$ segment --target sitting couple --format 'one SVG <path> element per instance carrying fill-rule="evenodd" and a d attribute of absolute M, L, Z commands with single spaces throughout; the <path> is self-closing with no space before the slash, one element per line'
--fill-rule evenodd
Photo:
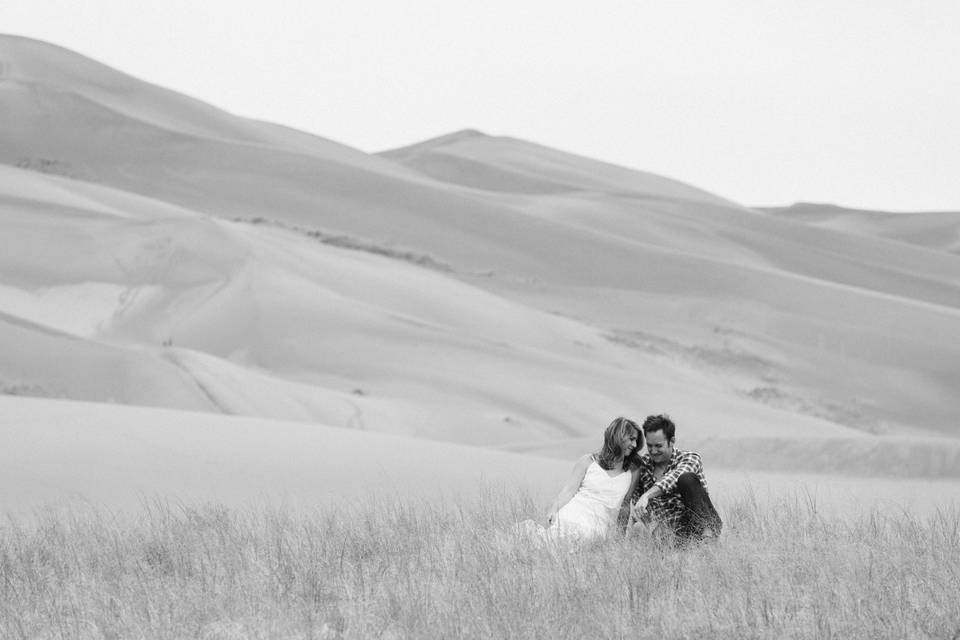
<path fill-rule="evenodd" d="M 553 540 L 566 539 L 584 541 L 606 537 L 618 529 L 645 526 L 657 538 L 683 544 L 720 535 L 722 523 L 710 499 L 699 454 L 675 448 L 675 425 L 667 415 L 648 416 L 641 429 L 634 421 L 621 417 L 616 419 L 606 428 L 602 449 L 597 453 L 584 455 L 577 463 L 569 479 L 548 511 L 546 527 L 536 525 L 538 536 Z M 647 453 L 639 455 L 646 439 Z"/>

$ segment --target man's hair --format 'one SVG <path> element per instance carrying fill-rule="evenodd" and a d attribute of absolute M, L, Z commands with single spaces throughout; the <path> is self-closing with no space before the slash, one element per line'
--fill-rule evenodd
<path fill-rule="evenodd" d="M 676 426 L 667 414 L 661 414 L 659 415 L 652 415 L 647 417 L 642 426 L 643 432 L 647 435 L 654 432 L 662 430 L 667 440 L 669 441 L 674 439 Z"/>

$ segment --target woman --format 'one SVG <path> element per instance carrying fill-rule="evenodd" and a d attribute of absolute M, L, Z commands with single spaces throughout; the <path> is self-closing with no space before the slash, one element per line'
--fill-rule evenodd
<path fill-rule="evenodd" d="M 617 417 L 605 430 L 603 447 L 599 452 L 585 455 L 577 462 L 568 480 L 548 510 L 545 527 L 528 520 L 521 525 L 527 532 L 548 540 L 562 539 L 581 542 L 605 537 L 612 533 L 619 519 L 625 519 L 629 511 L 629 497 L 638 477 L 637 454 L 643 443 L 642 432 L 636 423 L 624 417 Z"/>

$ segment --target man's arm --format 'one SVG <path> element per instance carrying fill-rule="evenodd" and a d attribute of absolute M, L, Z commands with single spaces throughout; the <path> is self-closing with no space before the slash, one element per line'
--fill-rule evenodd
<path fill-rule="evenodd" d="M 699 454 L 692 452 L 684 452 L 675 467 L 666 473 L 638 498 L 634 507 L 634 513 L 635 517 L 646 511 L 650 501 L 672 491 L 676 486 L 678 480 L 681 475 L 690 472 L 699 474 L 702 470 L 702 462 Z"/>
<path fill-rule="evenodd" d="M 669 493 L 674 489 L 680 476 L 685 473 L 691 473 L 700 474 L 702 470 L 702 463 L 700 455 L 694 452 L 684 452 L 680 457 L 676 466 L 672 469 L 665 473 L 663 477 L 655 483 L 654 487 L 659 488 L 660 492 L 658 495 Z"/>

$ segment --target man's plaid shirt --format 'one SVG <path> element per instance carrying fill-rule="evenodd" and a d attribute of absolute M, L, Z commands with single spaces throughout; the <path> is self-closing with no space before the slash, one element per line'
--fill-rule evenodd
<path fill-rule="evenodd" d="M 658 486 L 663 492 L 661 496 L 651 499 L 648 504 L 648 510 L 655 521 L 665 523 L 675 529 L 685 507 L 676 488 L 678 478 L 683 474 L 689 472 L 696 474 L 705 490 L 707 486 L 700 455 L 696 453 L 674 448 L 667 469 L 659 480 L 654 481 L 654 465 L 648 454 L 640 455 L 639 478 L 632 501 L 636 501 L 640 496 L 654 486 Z"/>

